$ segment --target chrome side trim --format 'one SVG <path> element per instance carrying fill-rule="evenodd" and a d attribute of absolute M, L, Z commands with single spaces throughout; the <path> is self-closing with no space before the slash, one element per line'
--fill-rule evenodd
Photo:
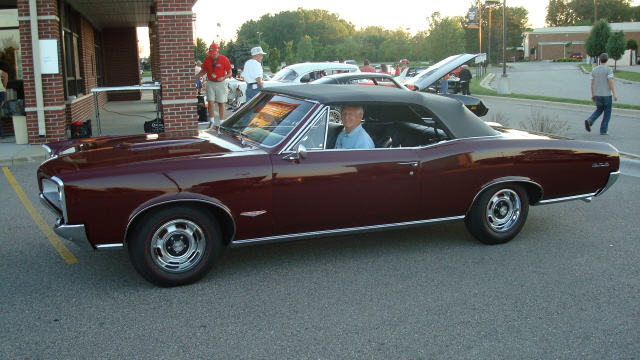
<path fill-rule="evenodd" d="M 96 250 L 102 251 L 105 250 L 124 250 L 124 245 L 121 243 L 117 243 L 115 244 L 108 244 L 96 245 Z"/>
<path fill-rule="evenodd" d="M 608 180 L 607 183 L 604 188 L 596 193 L 596 196 L 599 196 L 609 189 L 618 179 L 620 175 L 620 171 L 614 171 L 616 172 L 611 172 Z"/>
<path fill-rule="evenodd" d="M 587 202 L 591 202 L 592 197 L 596 195 L 596 193 L 591 193 L 589 194 L 585 194 L 567 197 L 559 198 L 544 200 L 539 201 L 536 205 L 541 205 L 555 203 L 570 201 L 577 200 L 582 200 Z"/>
<path fill-rule="evenodd" d="M 231 248 L 258 244 L 263 243 L 272 243 L 308 239 L 328 236 L 343 235 L 380 231 L 396 228 L 404 228 L 415 227 L 427 224 L 441 222 L 459 220 L 464 219 L 464 215 L 437 219 L 422 220 L 407 222 L 368 226 L 340 229 L 321 231 L 293 234 L 241 240 L 233 241 L 230 245 Z"/>
<path fill-rule="evenodd" d="M 62 219 L 57 219 L 55 225 L 53 229 L 55 233 L 59 236 L 63 238 L 71 241 L 77 245 L 82 249 L 86 251 L 92 251 L 94 250 L 87 237 L 84 224 L 74 225 L 68 225 L 60 223 Z"/>

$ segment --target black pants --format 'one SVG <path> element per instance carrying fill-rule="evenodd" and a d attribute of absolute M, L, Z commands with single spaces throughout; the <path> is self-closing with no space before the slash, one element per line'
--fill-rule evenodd
<path fill-rule="evenodd" d="M 460 83 L 461 87 L 462 94 L 465 95 L 471 95 L 470 93 L 469 86 L 469 82 L 465 81 Z"/>

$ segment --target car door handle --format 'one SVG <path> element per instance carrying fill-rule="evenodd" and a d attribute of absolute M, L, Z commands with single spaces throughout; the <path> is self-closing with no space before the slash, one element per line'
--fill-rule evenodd
<path fill-rule="evenodd" d="M 418 162 L 416 161 L 412 162 L 401 162 L 397 163 L 397 165 L 402 166 L 407 166 L 416 167 L 418 166 Z"/>

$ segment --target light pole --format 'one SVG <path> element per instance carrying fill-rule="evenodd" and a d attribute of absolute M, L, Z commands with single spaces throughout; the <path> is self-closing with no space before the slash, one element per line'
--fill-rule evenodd
<path fill-rule="evenodd" d="M 261 36 L 262 32 L 257 32 L 259 40 L 259 44 L 257 45 L 261 46 Z"/>
<path fill-rule="evenodd" d="M 503 73 L 499 81 L 497 90 L 498 94 L 511 94 L 511 80 L 506 73 L 506 23 L 507 25 L 506 18 L 506 0 L 503 0 L 503 61 Z"/>

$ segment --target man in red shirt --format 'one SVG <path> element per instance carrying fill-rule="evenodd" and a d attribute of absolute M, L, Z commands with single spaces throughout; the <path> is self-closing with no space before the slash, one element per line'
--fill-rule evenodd
<path fill-rule="evenodd" d="M 230 62 L 226 56 L 219 54 L 217 44 L 212 44 L 208 52 L 210 55 L 205 58 L 200 72 L 196 74 L 196 78 L 203 76 L 206 72 L 207 78 L 206 95 L 208 103 L 208 109 L 210 120 L 217 127 L 225 117 L 225 111 L 228 94 L 227 83 L 226 79 L 232 77 L 232 70 Z M 214 111 L 214 102 L 218 104 L 219 114 L 219 120 L 215 122 Z"/>
<path fill-rule="evenodd" d="M 368 59 L 365 59 L 364 61 L 364 65 L 360 70 L 360 72 L 371 72 L 375 73 L 376 72 L 374 67 L 370 66 L 370 63 Z"/>

